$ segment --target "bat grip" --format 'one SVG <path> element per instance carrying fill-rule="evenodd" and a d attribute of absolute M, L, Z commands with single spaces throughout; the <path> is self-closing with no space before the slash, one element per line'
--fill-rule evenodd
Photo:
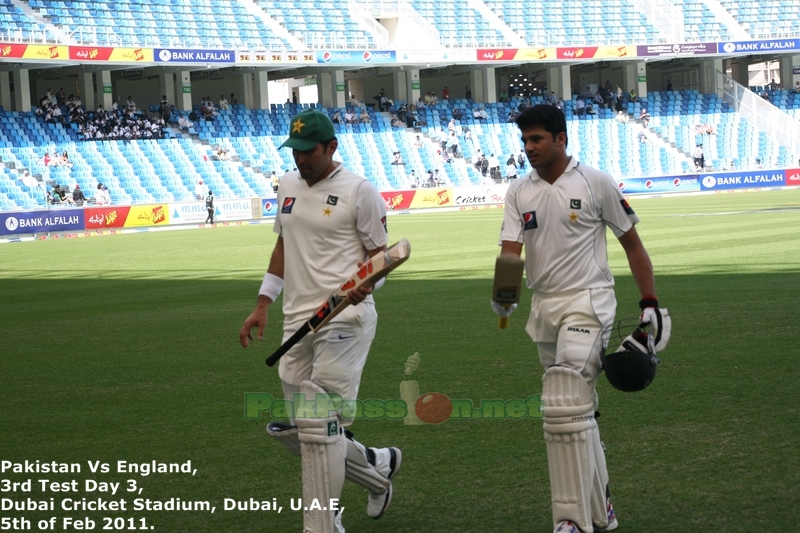
<path fill-rule="evenodd" d="M 500 317 L 499 320 L 498 324 L 500 329 L 505 329 L 508 327 L 509 321 L 509 317 Z"/>
<path fill-rule="evenodd" d="M 266 360 L 266 364 L 271 367 L 287 352 L 307 334 L 311 331 L 310 325 L 306 321 L 301 328 L 297 331 L 271 355 Z"/>

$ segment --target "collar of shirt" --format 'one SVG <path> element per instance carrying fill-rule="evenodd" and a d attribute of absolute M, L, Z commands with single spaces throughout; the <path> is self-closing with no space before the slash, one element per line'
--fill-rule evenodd
<path fill-rule="evenodd" d="M 561 175 L 553 184 L 554 185 L 564 176 L 568 174 L 575 168 L 580 164 L 576 157 L 570 155 L 570 160 L 567 166 Z M 545 181 L 538 175 L 538 171 L 536 169 L 533 169 L 530 174 L 530 178 L 533 182 L 538 180 Z"/>

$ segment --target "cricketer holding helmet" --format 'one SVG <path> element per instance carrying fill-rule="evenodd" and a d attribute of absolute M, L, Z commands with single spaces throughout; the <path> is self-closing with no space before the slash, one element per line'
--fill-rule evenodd
<path fill-rule="evenodd" d="M 241 346 L 248 347 L 253 327 L 258 329 L 258 338 L 262 339 L 269 308 L 283 288 L 284 342 L 292 335 L 342 283 L 344 277 L 368 258 L 384 250 L 388 241 L 385 203 L 375 186 L 366 179 L 351 172 L 333 158 L 338 146 L 333 124 L 325 113 L 307 109 L 292 118 L 289 137 L 281 147 L 291 147 L 297 171 L 289 172 L 281 179 L 278 197 L 279 208 L 274 227 L 279 236 L 260 290 L 256 308 L 245 321 L 239 333 Z M 270 423 L 266 430 L 295 455 L 301 455 L 304 493 L 304 533 L 343 533 L 340 514 L 326 502 L 339 498 L 345 477 L 369 490 L 368 515 L 373 518 L 381 517 L 391 502 L 393 488 L 391 480 L 400 468 L 402 457 L 398 448 L 368 448 L 357 442 L 341 426 L 352 423 L 334 406 L 357 398 L 363 368 L 376 331 L 377 317 L 371 287 L 360 287 L 347 293 L 351 305 L 319 331 L 307 335 L 286 353 L 280 361 L 279 371 L 285 398 L 294 401 L 295 411 L 290 424 Z M 299 404 L 330 407 L 299 411 Z M 313 499 L 327 509 L 313 508 Z M 306 402 L 297 399 L 302 393 Z"/>
<path fill-rule="evenodd" d="M 540 359 L 545 370 L 543 378 L 544 431 L 550 476 L 553 523 L 557 533 L 585 533 L 614 530 L 618 525 L 609 497 L 607 468 L 595 416 L 598 404 L 595 386 L 601 370 L 601 353 L 607 345 L 615 315 L 614 281 L 607 260 L 606 227 L 610 228 L 624 249 L 636 284 L 641 294 L 642 321 L 649 321 L 658 310 L 652 263 L 634 227 L 639 219 L 622 195 L 614 179 L 608 174 L 586 166 L 567 154 L 566 121 L 562 110 L 550 105 L 537 105 L 527 109 L 516 119 L 527 158 L 533 169 L 529 175 L 510 183 L 506 196 L 504 219 L 500 235 L 501 253 L 520 256 L 524 246 L 527 284 L 534 292 L 526 331 L 537 345 Z M 516 306 L 507 309 L 493 301 L 492 308 L 498 315 L 507 316 Z"/>

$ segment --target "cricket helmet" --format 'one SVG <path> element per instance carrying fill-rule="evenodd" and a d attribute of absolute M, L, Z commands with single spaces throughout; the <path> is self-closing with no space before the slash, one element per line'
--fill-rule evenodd
<path fill-rule="evenodd" d="M 636 326 L 633 333 L 622 338 L 619 348 L 613 353 L 602 353 L 601 360 L 603 369 L 610 384 L 615 388 L 624 392 L 634 392 L 642 390 L 649 386 L 655 378 L 657 366 L 660 362 L 654 353 L 652 336 L 641 330 L 638 326 L 638 320 L 634 319 Z M 623 336 L 622 331 L 630 331 L 625 328 L 625 323 L 633 325 L 633 321 L 622 320 L 617 325 L 617 339 Z"/>

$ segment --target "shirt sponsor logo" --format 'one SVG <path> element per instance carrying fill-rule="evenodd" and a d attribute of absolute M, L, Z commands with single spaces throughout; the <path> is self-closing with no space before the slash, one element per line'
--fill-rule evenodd
<path fill-rule="evenodd" d="M 581 208 L 581 199 L 571 199 L 570 202 L 570 209 L 576 209 L 580 210 Z"/>
<path fill-rule="evenodd" d="M 635 213 L 634 211 L 627 201 L 628 200 L 622 199 L 620 202 L 626 214 L 630 215 L 634 215 Z"/>
<path fill-rule="evenodd" d="M 281 212 L 283 214 L 289 214 L 291 213 L 296 200 L 296 198 L 292 197 L 288 197 L 284 199 L 284 200 Z"/>
<path fill-rule="evenodd" d="M 567 331 L 573 332 L 586 334 L 590 334 L 590 330 L 582 328 L 571 327 L 567 327 Z"/>
<path fill-rule="evenodd" d="M 536 211 L 532 211 L 523 214 L 523 218 L 524 230 L 534 229 L 538 227 L 536 216 Z"/>

